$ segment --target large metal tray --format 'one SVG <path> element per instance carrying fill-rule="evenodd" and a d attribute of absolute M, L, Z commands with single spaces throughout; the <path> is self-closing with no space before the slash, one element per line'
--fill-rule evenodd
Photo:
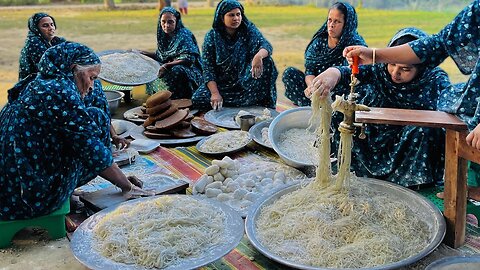
<path fill-rule="evenodd" d="M 396 269 L 416 262 L 429 254 L 441 244 L 446 230 L 446 224 L 443 216 L 439 209 L 431 202 L 417 193 L 401 186 L 385 181 L 369 178 L 361 178 L 361 181 L 367 184 L 370 189 L 381 192 L 390 196 L 392 200 L 401 201 L 399 200 L 407 201 L 412 210 L 419 215 L 425 222 L 431 226 L 430 242 L 422 251 L 415 255 L 397 262 L 381 266 L 365 268 L 358 268 L 360 269 L 379 270 Z M 259 242 L 257 235 L 256 222 L 263 207 L 273 203 L 282 196 L 301 188 L 301 185 L 293 185 L 271 195 L 264 197 L 263 201 L 257 202 L 247 216 L 245 225 L 247 237 L 255 248 L 267 257 L 282 264 L 299 269 L 312 270 L 332 270 L 333 268 L 324 268 L 305 265 L 285 259 L 273 253 Z M 335 268 L 337 270 L 348 270 L 344 268 Z"/>
<path fill-rule="evenodd" d="M 452 256 L 439 259 L 433 262 L 427 266 L 425 270 L 447 270 L 458 269 L 471 270 L 475 269 L 476 270 L 480 269 L 480 255 L 474 255 L 472 256 Z"/>
<path fill-rule="evenodd" d="M 93 241 L 93 230 L 96 225 L 106 214 L 115 210 L 119 206 L 115 206 L 103 210 L 90 217 L 81 224 L 74 233 L 70 246 L 74 256 L 84 265 L 91 269 L 116 269 L 139 270 L 147 270 L 153 268 L 147 268 L 135 265 L 119 263 L 104 257 L 100 254 L 92 247 Z M 244 229 L 243 220 L 238 213 L 229 207 L 219 202 L 208 199 L 197 197 L 192 197 L 197 200 L 209 204 L 213 207 L 221 208 L 226 215 L 225 241 L 221 244 L 213 247 L 205 251 L 203 257 L 183 261 L 177 264 L 163 269 L 164 270 L 177 270 L 194 269 L 215 261 L 226 255 L 238 245 L 243 237 Z M 155 199 L 162 196 L 188 196 L 186 195 L 163 195 L 132 200 L 119 205 L 130 204 L 135 204 L 145 201 Z"/>
<path fill-rule="evenodd" d="M 272 121 L 270 120 L 266 120 L 268 121 L 262 121 L 258 123 L 257 123 L 250 128 L 249 132 L 253 140 L 258 144 L 262 146 L 273 150 L 273 146 L 271 144 L 269 145 L 263 140 L 262 131 L 263 128 L 268 128 Z"/>
<path fill-rule="evenodd" d="M 158 62 L 151 58 L 147 56 L 140 54 L 144 60 L 154 67 L 156 71 L 157 72 L 152 72 L 152 74 L 147 74 L 146 78 L 144 80 L 133 83 L 124 82 L 118 81 L 116 81 L 113 79 L 106 77 L 101 73 L 97 76 L 100 78 L 105 81 L 116 85 L 131 86 L 136 86 L 141 85 L 152 82 L 158 78 L 158 72 L 160 68 L 160 64 Z M 134 52 L 129 52 L 125 50 L 107 50 L 96 53 L 99 57 L 111 54 L 118 53 L 132 53 Z M 133 66 L 136 63 L 132 63 Z"/>
<path fill-rule="evenodd" d="M 225 107 L 218 111 L 212 110 L 208 111 L 204 116 L 204 119 L 211 123 L 216 125 L 222 127 L 230 129 L 240 129 L 240 126 L 236 123 L 234 119 L 238 112 L 242 110 L 247 111 L 256 116 L 260 116 L 263 115 L 263 111 L 265 107 L 254 106 L 252 107 Z M 279 113 L 273 109 L 267 108 L 270 112 L 272 117 L 275 118 Z"/>

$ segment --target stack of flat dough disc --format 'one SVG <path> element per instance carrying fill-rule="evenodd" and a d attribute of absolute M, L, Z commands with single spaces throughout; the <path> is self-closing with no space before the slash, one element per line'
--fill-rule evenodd
<path fill-rule="evenodd" d="M 190 122 L 195 117 L 189 111 L 189 107 L 191 107 L 192 103 L 190 99 L 183 99 L 171 100 L 170 98 L 172 94 L 170 91 L 159 91 L 147 99 L 145 105 L 145 114 L 148 115 L 143 125 L 145 128 L 144 135 L 149 138 L 155 139 L 178 138 L 189 138 L 198 135 L 209 135 L 214 133 L 217 131 L 217 127 L 205 121 L 206 123 L 210 124 L 205 131 L 195 128 L 196 132 L 192 131 L 192 126 Z"/>

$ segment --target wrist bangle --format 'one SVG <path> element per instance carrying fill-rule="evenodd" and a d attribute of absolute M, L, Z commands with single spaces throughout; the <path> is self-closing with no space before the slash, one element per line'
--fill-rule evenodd
<path fill-rule="evenodd" d="M 372 65 L 375 65 L 376 61 L 376 48 L 372 48 L 373 52 L 372 57 Z"/>
<path fill-rule="evenodd" d="M 162 66 L 161 64 L 161 68 L 164 68 L 165 70 L 169 70 L 168 69 L 164 63 Z"/>

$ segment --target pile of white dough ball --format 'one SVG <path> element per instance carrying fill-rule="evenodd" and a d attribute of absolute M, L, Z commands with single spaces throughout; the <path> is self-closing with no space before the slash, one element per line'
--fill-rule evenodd
<path fill-rule="evenodd" d="M 305 178 L 305 175 L 298 170 L 282 164 L 267 161 L 233 160 L 226 155 L 222 160 L 213 160 L 211 165 L 205 169 L 205 173 L 195 183 L 192 190 L 192 194 L 204 194 L 207 198 L 212 198 L 225 203 L 245 215 L 249 207 L 261 196 L 271 191 Z"/>

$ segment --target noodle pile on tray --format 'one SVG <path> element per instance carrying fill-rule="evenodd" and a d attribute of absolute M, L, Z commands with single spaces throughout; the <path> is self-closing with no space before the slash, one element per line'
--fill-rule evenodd
<path fill-rule="evenodd" d="M 396 262 L 416 254 L 427 246 L 431 233 L 428 225 L 418 217 L 408 206 L 406 201 L 388 197 L 380 192 L 373 190 L 366 184 L 349 174 L 352 134 L 342 134 L 339 149 L 339 171 L 337 175 L 332 175 L 330 165 L 330 145 L 331 99 L 325 99 L 320 101 L 315 94 L 312 103 L 313 112 L 311 121 L 321 121 L 316 131 L 320 139 L 318 148 L 319 158 L 315 181 L 302 188 L 281 197 L 271 205 L 264 206 L 261 210 L 256 223 L 256 228 L 260 242 L 273 253 L 287 260 L 305 265 L 330 268 L 361 268 L 378 266 Z"/>
<path fill-rule="evenodd" d="M 135 204 L 122 205 L 114 211 L 107 214 L 94 228 L 94 248 L 105 257 L 120 263 L 133 264 L 151 268 L 164 268 L 186 260 L 199 257 L 210 248 L 222 243 L 224 238 L 226 217 L 224 212 L 219 208 L 188 196 L 175 196 L 171 195 Z"/>

